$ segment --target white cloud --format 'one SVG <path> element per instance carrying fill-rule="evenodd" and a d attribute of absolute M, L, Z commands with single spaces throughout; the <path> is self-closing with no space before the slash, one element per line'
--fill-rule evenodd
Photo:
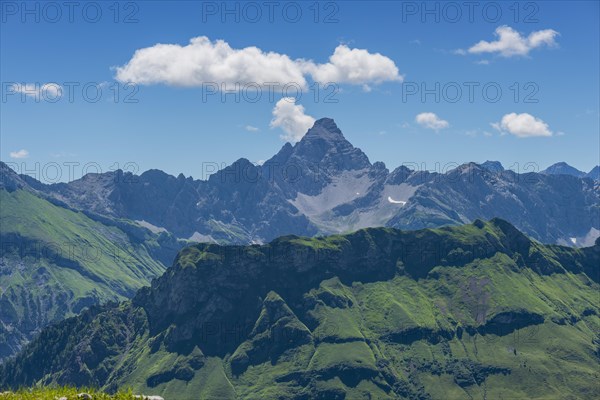
<path fill-rule="evenodd" d="M 23 149 L 20 150 L 12 152 L 10 152 L 9 155 L 12 158 L 19 159 L 26 158 L 29 156 L 29 152 L 27 150 Z"/>
<path fill-rule="evenodd" d="M 122 82 L 134 82 L 140 84 L 151 84 L 162 83 L 175 86 L 199 86 L 203 83 L 214 82 L 232 85 L 236 83 L 245 84 L 251 83 L 264 84 L 268 82 L 290 83 L 294 82 L 304 87 L 306 83 L 304 77 L 297 64 L 286 55 L 270 52 L 264 52 L 256 47 L 248 47 L 241 49 L 234 49 L 226 42 L 222 40 L 217 40 L 213 42 L 206 36 L 192 38 L 187 46 L 175 44 L 157 44 L 153 46 L 137 50 L 127 64 L 116 68 L 116 79 Z"/>
<path fill-rule="evenodd" d="M 16 93 L 20 93 L 25 95 L 37 99 L 45 99 L 52 100 L 62 96 L 62 86 L 56 83 L 47 83 L 43 84 L 35 83 L 26 83 L 22 84 L 15 84 L 11 85 L 12 89 Z"/>
<path fill-rule="evenodd" d="M 351 49 L 345 45 L 338 45 L 328 63 L 317 64 L 310 60 L 301 59 L 293 60 L 287 55 L 274 52 L 266 52 L 254 46 L 236 50 L 223 40 L 212 41 L 206 36 L 192 38 L 189 44 L 184 46 L 176 44 L 157 44 L 153 46 L 136 50 L 131 59 L 124 65 L 116 68 L 116 79 L 122 82 L 134 82 L 140 84 L 165 84 L 175 86 L 193 87 L 208 83 L 225 84 L 227 89 L 234 89 L 236 82 L 243 86 L 251 83 L 266 86 L 275 83 L 281 86 L 288 84 L 296 84 L 303 89 L 307 87 L 306 79 L 309 74 L 314 81 L 321 82 L 347 83 L 359 85 L 378 84 L 387 81 L 402 81 L 398 69 L 392 60 L 378 53 L 373 54 L 363 49 Z"/>
<path fill-rule="evenodd" d="M 282 129 L 285 133 L 281 138 L 292 143 L 298 142 L 313 125 L 315 121 L 314 117 L 305 114 L 304 106 L 295 104 L 295 98 L 283 98 L 277 102 L 272 112 L 273 116 L 270 125 L 273 128 L 278 127 Z"/>
<path fill-rule="evenodd" d="M 243 128 L 246 130 L 250 132 L 256 132 L 260 130 L 259 128 L 249 125 L 247 125 Z"/>
<path fill-rule="evenodd" d="M 434 113 L 428 112 L 424 112 L 426 113 L 421 113 L 416 116 L 415 121 L 422 126 L 437 131 L 446 128 L 450 125 L 447 121 L 440 118 Z"/>
<path fill-rule="evenodd" d="M 472 54 L 491 53 L 498 53 L 504 57 L 519 56 L 526 56 L 532 50 L 544 45 L 549 46 L 553 46 L 557 45 L 555 38 L 559 34 L 556 30 L 548 29 L 532 32 L 526 38 L 517 31 L 508 26 L 500 26 L 495 31 L 495 35 L 499 39 L 495 41 L 489 42 L 483 40 L 477 43 L 468 49 L 468 52 Z"/>
<path fill-rule="evenodd" d="M 311 61 L 302 64 L 304 70 L 310 74 L 314 81 L 325 83 L 329 82 L 354 84 L 358 85 L 377 84 L 387 81 L 396 81 L 401 82 L 403 78 L 395 64 L 391 59 L 378 53 L 370 53 L 366 50 L 362 49 L 351 49 L 345 45 L 339 45 L 335 50 L 333 55 L 329 57 L 329 62 L 324 64 L 316 64 Z"/>
<path fill-rule="evenodd" d="M 495 129 L 499 130 L 502 134 L 508 133 L 521 138 L 528 137 L 545 137 L 552 136 L 553 134 L 548 125 L 542 120 L 527 113 L 515 114 L 517 113 L 511 113 L 503 116 L 500 122 L 491 124 Z"/>

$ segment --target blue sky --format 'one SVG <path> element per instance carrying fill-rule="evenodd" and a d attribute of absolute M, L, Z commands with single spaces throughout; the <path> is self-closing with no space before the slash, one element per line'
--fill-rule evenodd
<path fill-rule="evenodd" d="M 296 141 L 314 118 L 333 117 L 350 142 L 364 150 L 372 161 L 384 161 L 390 170 L 404 163 L 416 163 L 431 170 L 471 161 L 498 160 L 517 171 L 541 169 L 561 160 L 587 172 L 600 162 L 599 121 L 599 2 L 480 2 L 472 13 L 459 1 L 461 15 L 441 1 L 426 3 L 435 12 L 427 14 L 421 2 L 277 2 L 271 22 L 267 3 L 259 1 L 244 10 L 244 3 L 228 3 L 234 14 L 225 14 L 220 2 L 174 1 L 121 2 L 116 9 L 113 2 L 79 3 L 70 20 L 69 9 L 61 5 L 60 12 L 40 2 L 26 3 L 31 13 L 23 13 L 22 2 L 3 2 L 0 47 L 2 94 L 0 158 L 47 181 L 57 179 L 49 166 L 62 168 L 60 180 L 68 180 L 68 164 L 74 179 L 81 175 L 83 166 L 104 171 L 118 167 L 137 172 L 155 168 L 200 179 L 214 163 L 226 165 L 243 156 L 256 163 L 269 158 L 281 148 L 286 138 Z M 264 85 L 260 101 L 252 101 L 252 82 L 271 82 L 273 78 L 304 87 L 299 100 L 281 102 L 284 95 L 276 90 L 271 100 Z M 235 89 L 231 82 L 241 82 L 241 99 L 208 92 L 213 82 Z M 85 99 L 83 86 L 93 98 L 97 84 L 103 92 L 95 103 Z M 54 102 L 49 101 L 60 85 L 63 94 Z M 333 87 L 335 103 L 324 100 Z M 73 102 L 68 99 L 67 87 L 73 87 Z M 254 23 L 256 5 L 263 14 Z M 433 92 L 421 99 L 423 86 Z M 319 87 L 320 99 L 314 99 L 314 88 Z M 200 37 L 194 46 L 189 46 L 191 39 Z M 40 102 L 34 98 L 39 88 Z"/>

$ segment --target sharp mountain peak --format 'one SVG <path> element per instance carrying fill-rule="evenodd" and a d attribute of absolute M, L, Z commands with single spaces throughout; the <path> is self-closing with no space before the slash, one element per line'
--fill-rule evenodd
<path fill-rule="evenodd" d="M 370 168 L 371 164 L 366 154 L 360 149 L 352 145 L 344 136 L 342 132 L 333 119 L 329 118 L 321 118 L 315 122 L 300 141 L 294 145 L 292 149 L 284 147 L 282 153 L 288 153 L 289 159 L 302 160 L 307 162 L 323 164 L 324 168 L 333 167 L 337 170 Z"/>
<path fill-rule="evenodd" d="M 304 137 L 311 136 L 316 136 L 332 138 L 345 139 L 342 132 L 332 118 L 322 118 L 315 121 L 312 128 L 309 129 Z"/>

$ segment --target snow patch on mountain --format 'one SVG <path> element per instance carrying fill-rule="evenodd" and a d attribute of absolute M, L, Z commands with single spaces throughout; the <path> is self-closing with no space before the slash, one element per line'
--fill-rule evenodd
<path fill-rule="evenodd" d="M 406 204 L 407 203 L 406 201 L 396 200 L 392 199 L 389 195 L 387 199 L 389 203 L 402 205 L 402 206 Z"/>

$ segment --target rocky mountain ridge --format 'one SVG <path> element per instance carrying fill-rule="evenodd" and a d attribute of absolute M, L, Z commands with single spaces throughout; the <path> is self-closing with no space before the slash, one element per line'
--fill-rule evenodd
<path fill-rule="evenodd" d="M 262 243 L 287 234 L 307 235 L 341 233 L 372 226 L 385 226 L 408 229 L 467 223 L 477 218 L 489 219 L 497 216 L 510 221 L 529 235 L 543 242 L 583 246 L 592 244 L 600 232 L 600 193 L 598 181 L 584 176 L 573 176 L 570 167 L 561 164 L 540 173 L 518 173 L 504 169 L 500 163 L 489 161 L 483 164 L 467 163 L 445 172 L 414 171 L 403 165 L 390 172 L 382 162 L 371 163 L 366 155 L 348 141 L 332 119 L 324 118 L 317 121 L 302 139 L 293 146 L 287 142 L 279 152 L 259 167 L 244 158 L 210 176 L 206 181 L 179 176 L 175 177 L 158 170 L 147 171 L 138 176 L 120 171 L 98 174 L 89 174 L 74 182 L 45 185 L 27 177 L 11 178 L 7 184 L 20 188 L 27 187 L 50 200 L 60 202 L 72 208 L 110 217 L 141 221 L 148 227 L 173 233 L 179 238 L 222 243 Z"/>

